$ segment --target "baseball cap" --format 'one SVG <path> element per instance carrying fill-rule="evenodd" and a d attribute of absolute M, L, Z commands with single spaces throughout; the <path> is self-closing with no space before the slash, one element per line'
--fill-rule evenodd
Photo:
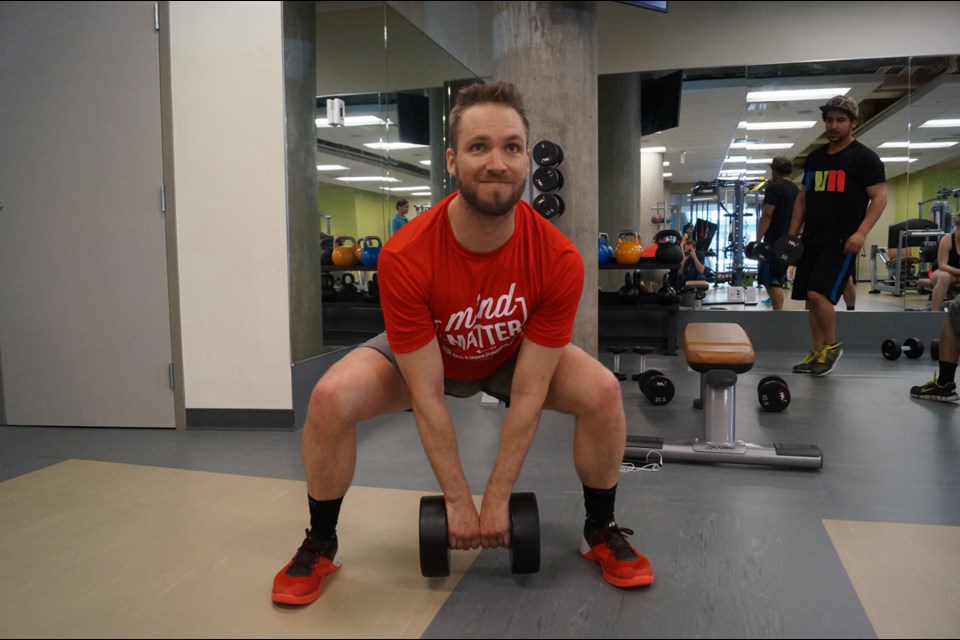
<path fill-rule="evenodd" d="M 829 99 L 824 105 L 820 107 L 820 110 L 825 113 L 829 110 L 840 110 L 846 112 L 854 119 L 859 120 L 859 111 L 857 102 L 850 95 L 838 95 Z"/>

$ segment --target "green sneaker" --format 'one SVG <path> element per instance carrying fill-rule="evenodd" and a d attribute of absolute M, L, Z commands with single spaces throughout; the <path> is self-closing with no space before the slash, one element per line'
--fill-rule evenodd
<path fill-rule="evenodd" d="M 825 345 L 818 355 L 816 361 L 811 368 L 811 374 L 819 377 L 824 376 L 831 372 L 843 354 L 842 343 L 839 342 L 833 345 Z"/>
<path fill-rule="evenodd" d="M 927 383 L 921 386 L 915 386 L 911 388 L 910 394 L 913 398 L 946 402 L 955 402 L 959 400 L 955 382 L 950 382 L 942 386 L 937 383 L 936 373 L 933 379 Z"/>
<path fill-rule="evenodd" d="M 793 373 L 807 374 L 811 373 L 812 366 L 816 361 L 818 356 L 818 352 L 812 351 L 807 354 L 807 355 L 798 365 L 794 365 L 792 369 Z"/>

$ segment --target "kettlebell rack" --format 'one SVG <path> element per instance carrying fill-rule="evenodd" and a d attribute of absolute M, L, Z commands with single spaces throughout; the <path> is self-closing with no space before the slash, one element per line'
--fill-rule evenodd
<path fill-rule="evenodd" d="M 369 286 L 375 275 L 376 267 L 357 265 L 346 267 L 322 265 L 322 278 L 326 281 L 323 308 L 324 339 L 332 344 L 352 344 L 376 335 L 384 329 L 383 317 L 378 298 L 369 295 Z M 676 355 L 678 346 L 678 320 L 679 300 L 668 302 L 656 292 L 640 292 L 635 303 L 623 304 L 617 291 L 600 291 L 598 305 L 598 324 L 599 340 L 603 342 L 648 345 L 661 349 L 665 355 Z M 640 263 L 633 265 L 606 264 L 598 267 L 602 270 L 617 270 L 627 272 L 638 272 L 650 270 L 669 271 L 669 282 L 676 282 L 678 265 L 664 264 L 650 258 L 641 258 Z M 347 283 L 347 294 L 343 294 L 343 276 L 350 274 L 354 283 Z M 329 291 L 338 281 L 342 288 L 333 294 Z M 349 290 L 351 285 L 356 286 L 356 291 Z M 661 283 L 659 278 L 651 281 Z M 356 272 L 360 277 L 353 277 Z"/>
<path fill-rule="evenodd" d="M 619 291 L 600 291 L 598 302 L 598 336 L 600 343 L 618 344 L 627 343 L 654 346 L 662 349 L 663 355 L 676 355 L 678 351 L 678 321 L 679 299 L 676 294 L 670 299 L 659 293 L 663 278 L 652 278 L 658 291 L 638 291 L 636 296 L 626 303 Z M 598 265 L 599 271 L 614 270 L 633 272 L 635 276 L 644 271 L 668 271 L 666 281 L 676 286 L 679 264 L 662 263 L 653 258 L 641 258 L 637 264 L 625 265 L 610 263 Z"/>

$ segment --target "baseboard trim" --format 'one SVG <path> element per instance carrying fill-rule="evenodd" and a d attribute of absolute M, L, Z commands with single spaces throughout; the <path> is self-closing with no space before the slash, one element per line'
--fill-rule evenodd
<path fill-rule="evenodd" d="M 256 430 L 281 430 L 290 431 L 294 430 L 294 411 L 285 409 L 194 409 L 186 408 L 186 425 L 188 429 Z"/>

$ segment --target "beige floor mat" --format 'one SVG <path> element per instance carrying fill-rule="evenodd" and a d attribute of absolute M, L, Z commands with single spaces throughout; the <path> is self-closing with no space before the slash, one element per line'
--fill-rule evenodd
<path fill-rule="evenodd" d="M 916 524 L 824 520 L 824 524 L 868 616 L 879 638 L 957 638 L 960 634 L 960 527 Z"/>
<path fill-rule="evenodd" d="M 331 637 L 420 637 L 478 552 L 453 552 L 450 578 L 426 579 L 420 575 L 418 545 L 419 492 L 352 487 L 343 508 L 340 524 L 343 570 L 327 578 L 324 595 L 307 607 L 275 607 L 269 598 L 273 575 L 291 558 L 302 539 L 308 518 L 304 482 L 101 462 L 71 460 L 0 483 L 0 637 Z"/>

